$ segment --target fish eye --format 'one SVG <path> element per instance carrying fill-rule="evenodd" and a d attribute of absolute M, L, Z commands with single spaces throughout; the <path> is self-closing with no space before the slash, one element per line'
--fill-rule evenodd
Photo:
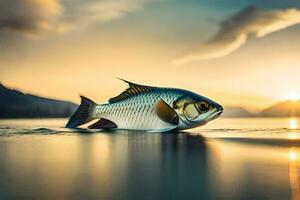
<path fill-rule="evenodd" d="M 197 107 L 200 111 L 204 112 L 208 110 L 209 108 L 209 103 L 206 101 L 202 101 L 197 103 Z"/>

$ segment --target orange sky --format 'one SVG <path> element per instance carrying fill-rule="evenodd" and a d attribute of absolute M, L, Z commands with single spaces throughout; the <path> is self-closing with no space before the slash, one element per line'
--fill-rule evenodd
<path fill-rule="evenodd" d="M 0 24 L 7 26 L 0 33 L 3 37 L 0 41 L 0 81 L 8 86 L 20 89 L 24 91 L 44 96 L 79 102 L 79 94 L 85 95 L 100 103 L 117 94 L 125 88 L 125 84 L 115 78 L 120 77 L 133 82 L 150 85 L 175 87 L 188 89 L 209 97 L 227 106 L 243 106 L 253 111 L 261 109 L 285 98 L 290 91 L 300 92 L 300 60 L 299 56 L 300 48 L 300 32 L 297 5 L 293 6 L 278 3 L 278 7 L 270 7 L 270 5 L 254 5 L 250 2 L 234 7 L 226 7 L 222 9 L 223 4 L 198 4 L 194 2 L 183 3 L 168 1 L 140 1 L 126 0 L 127 4 L 115 0 L 112 5 L 108 0 L 105 5 L 93 0 L 89 8 L 93 8 L 94 14 L 81 19 L 71 15 L 73 10 L 84 13 L 88 12 L 75 7 L 82 1 L 77 1 L 72 5 L 63 1 L 47 0 L 59 11 L 47 10 L 28 17 L 33 23 L 18 27 L 5 23 L 4 17 L 0 14 Z M 240 35 L 246 35 L 246 40 L 230 51 L 226 50 L 235 40 Z M 278 27 L 271 32 L 263 37 L 256 37 L 256 33 L 271 26 Z M 240 20 L 234 16 L 248 12 L 253 17 Z M 219 25 L 223 21 L 235 23 L 237 28 Z M 180 64 L 173 62 L 184 57 L 185 61 Z M 202 59 L 207 52 L 211 53 L 209 59 Z M 265 18 L 268 23 L 262 24 L 260 18 Z M 193 54 L 194 60 L 186 59 Z M 30 4 L 25 6 L 27 10 L 31 9 Z M 42 16 L 44 12 L 49 12 L 47 16 Z M 64 26 L 64 33 L 60 32 Z M 285 22 L 279 17 L 284 17 Z M 81 9 L 87 5 L 81 5 Z"/>

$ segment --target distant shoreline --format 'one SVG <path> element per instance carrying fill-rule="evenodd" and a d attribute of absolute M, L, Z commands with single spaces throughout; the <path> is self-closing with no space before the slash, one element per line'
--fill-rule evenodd
<path fill-rule="evenodd" d="M 0 83 L 0 119 L 42 119 L 63 118 L 67 118 L 71 116 L 75 111 L 78 107 L 78 105 L 69 101 L 65 101 L 47 98 L 30 94 L 24 94 L 23 92 L 9 88 Z M 225 107 L 223 114 L 220 116 L 223 118 L 293 118 L 300 117 L 300 101 L 284 101 L 276 104 L 257 113 L 253 113 L 242 107 Z"/>

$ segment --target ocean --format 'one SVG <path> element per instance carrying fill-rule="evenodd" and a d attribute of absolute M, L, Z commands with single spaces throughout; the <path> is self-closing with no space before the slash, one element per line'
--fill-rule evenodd
<path fill-rule="evenodd" d="M 68 119 L 34 119 L 0 120 L 0 199 L 74 199 L 137 200 L 178 199 L 182 200 L 197 199 L 270 199 L 275 200 L 300 199 L 299 180 L 300 170 L 300 118 L 219 118 L 205 126 L 179 133 L 150 133 L 139 131 L 105 131 L 81 129 L 69 129 L 63 128 Z"/>

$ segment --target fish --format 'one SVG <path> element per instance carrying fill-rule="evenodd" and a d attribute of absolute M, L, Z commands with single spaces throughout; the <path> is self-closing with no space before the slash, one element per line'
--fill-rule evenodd
<path fill-rule="evenodd" d="M 99 129 L 112 130 L 116 129 L 137 130 L 152 132 L 160 132 L 179 131 L 193 128 L 204 125 L 220 116 L 223 111 L 223 107 L 219 104 L 208 98 L 187 90 L 182 89 L 151 86 L 138 84 L 122 79 L 121 80 L 128 84 L 128 88 L 117 96 L 109 99 L 107 103 L 98 104 L 86 97 L 81 96 L 81 104 L 71 117 L 66 125 L 66 128 L 74 128 L 88 123 L 98 118 L 98 121 L 89 126 L 90 129 Z"/>

